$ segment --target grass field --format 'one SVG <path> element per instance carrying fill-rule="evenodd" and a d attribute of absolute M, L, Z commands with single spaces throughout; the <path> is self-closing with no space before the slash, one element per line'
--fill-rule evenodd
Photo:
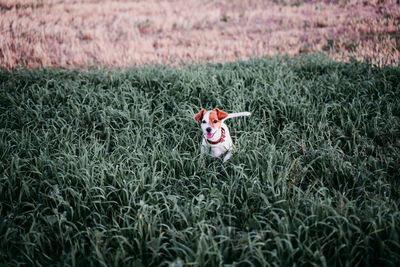
<path fill-rule="evenodd" d="M 152 66 L 122 70 L 70 71 L 59 69 L 0 71 L 0 262 L 13 265 L 25 263 L 31 265 L 129 265 L 218 266 L 224 264 L 246 266 L 335 266 L 394 266 L 400 264 L 400 67 L 377 68 L 361 62 L 339 63 L 322 56 L 315 55 L 291 59 L 283 58 L 259 59 L 222 65 L 190 66 L 175 68 Z M 202 108 L 212 109 L 216 107 L 228 112 L 251 111 L 252 117 L 233 119 L 227 122 L 238 149 L 226 166 L 226 173 L 220 173 L 221 162 L 211 162 L 200 154 L 201 132 L 192 116 Z"/>

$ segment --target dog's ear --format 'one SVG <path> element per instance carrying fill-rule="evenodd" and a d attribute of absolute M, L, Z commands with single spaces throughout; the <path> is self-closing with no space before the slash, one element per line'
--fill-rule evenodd
<path fill-rule="evenodd" d="M 222 111 L 217 108 L 214 109 L 214 110 L 217 114 L 218 119 L 221 120 L 225 119 L 227 116 L 228 118 L 228 114 L 226 112 Z"/>
<path fill-rule="evenodd" d="M 203 118 L 205 112 L 206 112 L 203 108 L 201 111 L 194 116 L 194 119 L 198 122 L 200 122 Z"/>

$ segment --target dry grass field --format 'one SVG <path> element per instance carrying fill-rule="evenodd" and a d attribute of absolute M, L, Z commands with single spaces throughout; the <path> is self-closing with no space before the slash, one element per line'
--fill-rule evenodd
<path fill-rule="evenodd" d="M 348 0 L 326 1 L 298 0 L 273 1 L 261 0 L 245 1 L 197 0 L 157 1 L 65 0 L 0 0 L 0 68 L 9 69 L 20 65 L 28 68 L 41 67 L 49 67 L 82 68 L 90 66 L 126 67 L 148 63 L 176 64 L 196 62 L 224 62 L 263 56 L 285 55 L 292 56 L 305 53 L 322 52 L 337 60 L 347 60 L 351 57 L 383 64 L 398 64 L 400 57 L 400 5 L 398 0 L 386 1 L 366 1 Z"/>

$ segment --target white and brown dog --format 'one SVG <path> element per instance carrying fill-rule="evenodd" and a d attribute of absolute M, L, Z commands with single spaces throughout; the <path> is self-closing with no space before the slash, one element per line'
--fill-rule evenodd
<path fill-rule="evenodd" d="M 210 154 L 214 158 L 218 158 L 223 157 L 223 161 L 224 163 L 231 157 L 234 146 L 228 128 L 224 122 L 227 119 L 235 117 L 244 116 L 248 116 L 252 114 L 248 112 L 233 113 L 229 114 L 216 108 L 216 109 L 209 111 L 202 109 L 199 113 L 195 115 L 194 119 L 201 124 L 201 128 L 203 132 L 203 137 L 201 149 L 203 153 Z"/>

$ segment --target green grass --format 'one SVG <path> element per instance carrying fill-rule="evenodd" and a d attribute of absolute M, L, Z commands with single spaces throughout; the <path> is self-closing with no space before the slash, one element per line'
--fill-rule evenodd
<path fill-rule="evenodd" d="M 394 266 L 400 264 L 400 67 L 377 68 L 361 62 L 339 63 L 316 55 L 294 59 L 276 58 L 207 66 L 185 66 L 179 69 L 157 66 L 124 70 L 93 70 L 86 72 L 60 70 L 0 71 L 0 262 L 12 264 L 47 265 L 163 265 L 218 266 L 222 264 L 248 266 L 324 266 L 341 265 Z M 228 112 L 252 111 L 252 117 L 233 119 L 227 122 L 237 149 L 226 167 L 226 173 L 220 173 L 221 162 L 212 163 L 200 153 L 201 133 L 193 117 L 201 108 L 211 109 L 217 107 Z"/>

